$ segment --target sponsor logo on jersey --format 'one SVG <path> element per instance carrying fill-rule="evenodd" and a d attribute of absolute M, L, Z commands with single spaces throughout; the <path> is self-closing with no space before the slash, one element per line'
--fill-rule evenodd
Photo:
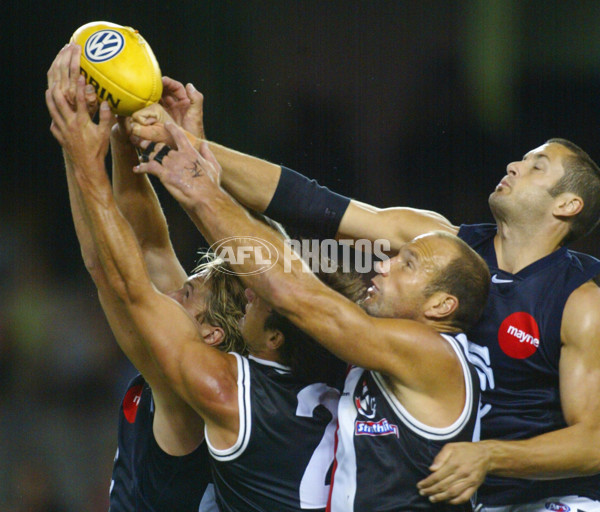
<path fill-rule="evenodd" d="M 131 387 L 127 392 L 123 400 L 123 412 L 126 419 L 129 423 L 134 423 L 136 416 L 143 388 L 143 385 L 137 385 Z"/>
<path fill-rule="evenodd" d="M 364 435 L 373 436 L 394 435 L 399 438 L 399 430 L 397 425 L 389 423 L 385 418 L 377 422 L 369 421 L 355 421 L 355 435 L 358 436 Z"/>
<path fill-rule="evenodd" d="M 498 284 L 509 283 L 513 282 L 513 280 L 511 279 L 504 279 L 498 278 L 497 274 L 494 274 L 491 279 L 492 283 Z"/>
<path fill-rule="evenodd" d="M 537 351 L 540 345 L 540 339 L 539 328 L 537 323 L 533 316 L 525 312 L 517 312 L 510 315 L 502 322 L 498 331 L 498 340 L 501 350 L 508 356 L 515 359 L 524 359 L 529 357 Z"/>
<path fill-rule="evenodd" d="M 366 378 L 363 378 L 361 385 L 360 392 L 355 395 L 354 398 L 355 405 L 359 413 L 367 418 L 371 419 L 375 417 L 376 409 L 376 402 L 375 398 L 369 395 L 368 390 Z"/>
<path fill-rule="evenodd" d="M 124 47 L 125 43 L 123 35 L 117 31 L 113 30 L 100 30 L 89 37 L 85 45 L 84 51 L 86 57 L 89 61 L 98 63 L 107 61 L 119 54 Z"/>
<path fill-rule="evenodd" d="M 552 511 L 555 512 L 568 512 L 572 509 L 569 506 L 560 502 L 555 502 L 551 501 L 553 502 L 546 502 L 545 505 L 546 510 Z"/>

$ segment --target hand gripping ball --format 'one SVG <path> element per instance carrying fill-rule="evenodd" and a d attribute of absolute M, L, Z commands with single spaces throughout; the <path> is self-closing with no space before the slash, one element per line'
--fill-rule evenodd
<path fill-rule="evenodd" d="M 114 113 L 124 116 L 129 116 L 134 112 L 158 101 L 162 93 L 161 71 L 151 48 L 137 30 L 108 22 L 99 21 L 86 24 L 77 29 L 70 40 L 82 46 L 82 52 L 80 66 L 87 83 L 93 85 L 100 101 L 106 100 Z"/>

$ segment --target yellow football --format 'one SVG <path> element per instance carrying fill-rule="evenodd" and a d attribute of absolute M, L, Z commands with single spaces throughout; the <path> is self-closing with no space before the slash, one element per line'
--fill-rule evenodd
<path fill-rule="evenodd" d="M 115 114 L 126 116 L 159 100 L 162 93 L 161 71 L 152 49 L 137 30 L 108 22 L 98 21 L 83 25 L 74 32 L 71 41 L 82 46 L 80 69 L 87 82 L 93 85 L 100 101 L 106 100 Z"/>

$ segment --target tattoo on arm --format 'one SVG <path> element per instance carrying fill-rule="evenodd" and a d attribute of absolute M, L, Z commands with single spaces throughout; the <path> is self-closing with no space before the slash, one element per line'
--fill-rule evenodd
<path fill-rule="evenodd" d="M 189 167 L 184 167 L 184 170 L 189 171 L 192 175 L 194 178 L 202 176 L 204 172 L 199 161 L 197 160 Z"/>

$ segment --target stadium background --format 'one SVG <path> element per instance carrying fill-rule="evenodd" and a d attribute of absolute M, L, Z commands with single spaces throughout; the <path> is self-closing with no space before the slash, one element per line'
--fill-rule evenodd
<path fill-rule="evenodd" d="M 43 99 L 47 67 L 78 26 L 96 19 L 136 27 L 153 47 L 163 73 L 184 82 L 191 81 L 205 94 L 205 125 L 210 140 L 292 167 L 341 192 L 379 206 L 408 205 L 440 211 L 456 223 L 491 220 L 486 199 L 504 173 L 506 164 L 554 135 L 571 139 L 600 160 L 600 3 L 596 1 L 431 0 L 417 1 L 295 0 L 230 2 L 217 0 L 168 2 L 130 0 L 43 2 L 28 0 L 3 6 L 2 162 L 0 181 L 0 511 L 106 511 L 107 495 L 116 438 L 117 407 L 126 383 L 133 371 L 117 349 L 97 302 L 95 291 L 82 263 L 69 212 L 60 148 L 49 132 L 49 118 Z M 161 192 L 176 249 L 188 271 L 203 240 L 169 197 Z M 598 231 L 576 246 L 600 257 L 600 238 Z"/>

